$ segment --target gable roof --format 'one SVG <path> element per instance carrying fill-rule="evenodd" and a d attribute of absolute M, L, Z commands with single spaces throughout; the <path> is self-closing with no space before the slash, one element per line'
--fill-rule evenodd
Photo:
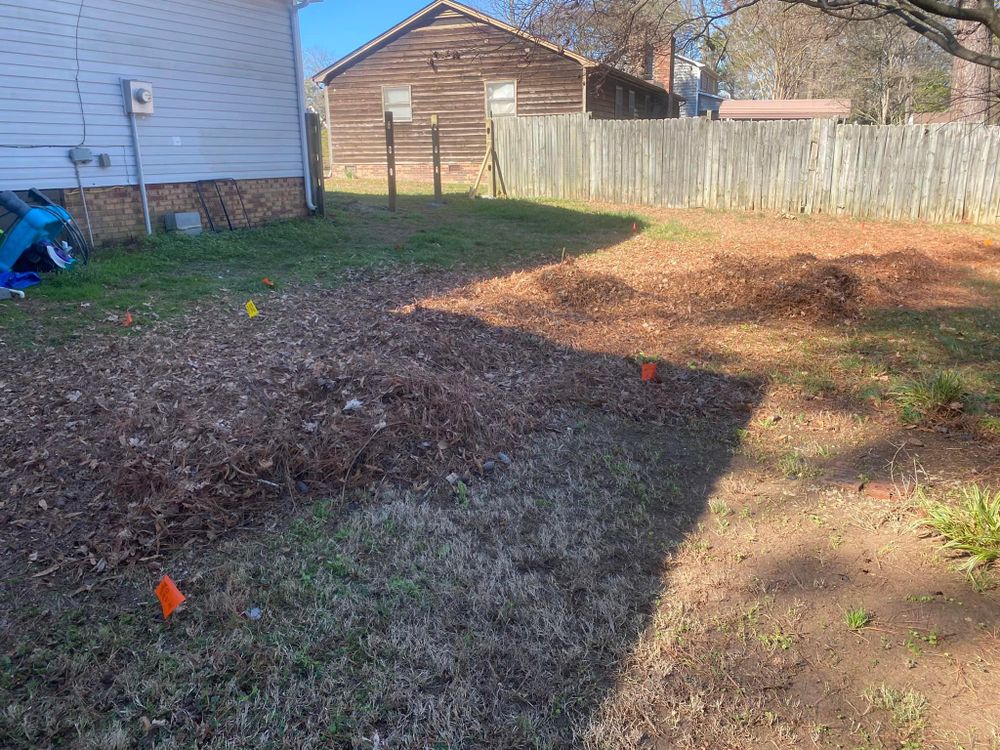
<path fill-rule="evenodd" d="M 478 21 L 517 36 L 577 62 L 586 69 L 605 69 L 643 86 L 663 91 L 663 87 L 653 81 L 645 80 L 580 55 L 567 48 L 532 35 L 523 30 L 453 0 L 436 0 L 372 40 L 343 57 L 313 76 L 313 80 L 318 83 L 326 83 L 329 78 L 341 72 L 369 53 L 376 50 L 390 41 L 398 34 L 406 31 L 437 11 L 446 8 L 470 17 Z"/>

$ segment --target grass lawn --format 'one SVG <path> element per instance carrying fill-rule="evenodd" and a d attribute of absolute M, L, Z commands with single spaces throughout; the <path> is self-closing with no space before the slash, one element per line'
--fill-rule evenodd
<path fill-rule="evenodd" d="M 0 306 L 0 337 L 10 362 L 0 378 L 7 405 L 0 431 L 0 747 L 133 748 L 675 748 L 998 748 L 1000 728 L 989 707 L 1000 689 L 1000 592 L 996 586 L 1000 500 L 1000 233 L 996 229 L 541 202 L 470 200 L 456 190 L 436 207 L 423 186 L 404 186 L 396 214 L 385 211 L 379 185 L 347 179 L 331 184 L 329 217 L 198 238 L 158 238 L 137 249 L 100 252 L 89 268 L 48 280 L 23 303 Z M 188 600 L 165 621 L 151 590 L 166 572 Z M 654 381 L 639 380 L 642 361 L 657 363 Z M 252 321 L 242 308 L 249 298 L 262 310 Z"/>
<path fill-rule="evenodd" d="M 470 200 L 457 187 L 447 194 L 446 204 L 432 207 L 426 194 L 401 193 L 397 213 L 387 212 L 385 198 L 377 193 L 377 186 L 366 185 L 371 193 L 334 193 L 327 218 L 279 223 L 248 231 L 207 235 L 196 238 L 162 235 L 140 242 L 136 249 L 99 250 L 91 267 L 47 279 L 45 284 L 33 290 L 28 305 L 6 305 L 0 318 L 0 337 L 18 343 L 55 343 L 111 327 L 128 313 L 145 322 L 177 316 L 201 300 L 217 297 L 244 299 L 267 292 L 261 281 L 266 277 L 280 285 L 301 284 L 337 285 L 346 270 L 397 265 L 419 265 L 427 268 L 494 269 L 515 263 L 551 261 L 565 251 L 571 253 L 587 252 L 627 235 L 638 216 L 622 212 L 584 212 L 554 204 L 507 201 Z"/>

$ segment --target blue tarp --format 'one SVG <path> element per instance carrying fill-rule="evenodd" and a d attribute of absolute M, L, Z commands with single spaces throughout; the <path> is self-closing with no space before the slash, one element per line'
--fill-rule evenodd
<path fill-rule="evenodd" d="M 41 283 L 41 277 L 38 273 L 32 272 L 0 272 L 0 288 L 4 288 L 22 290 Z"/>

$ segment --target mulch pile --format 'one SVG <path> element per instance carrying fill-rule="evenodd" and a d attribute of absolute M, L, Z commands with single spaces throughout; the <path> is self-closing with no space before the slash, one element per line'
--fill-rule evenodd
<path fill-rule="evenodd" d="M 611 274 L 588 271 L 574 262 L 567 262 L 541 269 L 535 276 L 535 281 L 539 288 L 548 294 L 554 302 L 581 310 L 618 304 L 631 300 L 636 294 L 634 289 L 617 276 Z"/>
<path fill-rule="evenodd" d="M 758 318 L 804 318 L 809 320 L 833 322 L 861 317 L 867 309 L 897 305 L 912 289 L 914 284 L 924 283 L 941 274 L 941 266 L 923 252 L 909 251 L 878 255 L 866 254 L 847 255 L 835 260 L 820 259 L 811 254 L 797 254 L 791 257 L 771 260 L 724 254 L 714 256 L 709 268 L 699 273 L 689 283 L 689 290 L 706 309 L 727 309 Z"/>
<path fill-rule="evenodd" d="M 146 331 L 138 314 L 135 336 L 100 333 L 64 348 L 29 352 L 0 372 L 0 395 L 6 406 L 0 418 L 0 543 L 9 565 L 31 564 L 29 573 L 74 584 L 127 562 L 156 560 L 163 552 L 282 511 L 302 494 L 328 496 L 381 480 L 434 490 L 447 474 L 474 475 L 501 450 L 516 457 L 525 432 L 550 424 L 561 406 L 584 405 L 631 417 L 668 422 L 688 416 L 724 415 L 753 398 L 750 386 L 713 375 L 685 370 L 662 372 L 667 385 L 650 387 L 639 381 L 637 366 L 627 360 L 559 347 L 535 335 L 488 326 L 474 317 L 421 307 L 413 302 L 440 289 L 441 279 L 399 273 L 379 278 L 362 277 L 333 291 L 305 290 L 259 295 L 260 317 L 248 320 L 240 300 Z"/>

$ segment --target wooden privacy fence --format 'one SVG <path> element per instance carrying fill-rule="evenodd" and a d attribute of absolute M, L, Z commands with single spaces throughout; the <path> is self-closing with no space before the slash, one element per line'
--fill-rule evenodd
<path fill-rule="evenodd" d="M 602 200 L 670 207 L 690 207 L 840 214 L 866 218 L 919 219 L 935 222 L 995 223 L 1000 216 L 1000 127 L 969 124 L 875 126 L 839 124 L 826 120 L 774 122 L 713 121 L 703 118 L 660 120 L 602 120 L 583 115 L 500 118 L 495 119 L 495 148 L 508 190 L 512 196 Z"/>

